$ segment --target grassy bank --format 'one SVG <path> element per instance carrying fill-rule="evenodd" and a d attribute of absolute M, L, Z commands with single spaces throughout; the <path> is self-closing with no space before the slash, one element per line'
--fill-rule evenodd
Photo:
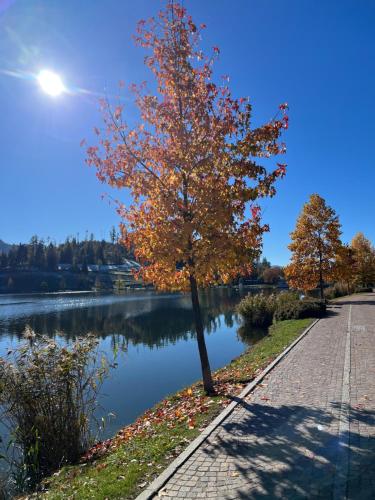
<path fill-rule="evenodd" d="M 228 397 L 238 394 L 259 372 L 303 331 L 313 321 L 310 319 L 282 321 L 269 328 L 269 335 L 261 340 L 253 347 L 225 367 L 217 371 L 214 376 L 218 396 L 211 398 L 204 396 L 200 382 L 166 399 L 137 419 L 135 423 L 123 429 L 112 439 L 98 444 L 89 451 L 81 464 L 64 468 L 44 483 L 49 490 L 42 495 L 47 499 L 94 499 L 135 498 L 212 420 L 230 401 Z"/>

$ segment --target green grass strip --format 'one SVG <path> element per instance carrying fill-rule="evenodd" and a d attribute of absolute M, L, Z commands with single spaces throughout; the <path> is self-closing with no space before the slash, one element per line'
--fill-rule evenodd
<path fill-rule="evenodd" d="M 153 423 L 145 434 L 135 436 L 105 456 L 90 463 L 64 467 L 44 483 L 49 490 L 41 495 L 44 499 L 91 499 L 134 499 L 193 439 L 199 435 L 202 429 L 210 423 L 229 401 L 222 393 L 233 395 L 232 390 L 237 393 L 280 353 L 298 337 L 313 320 L 304 318 L 303 320 L 291 320 L 280 322 L 270 327 L 269 334 L 239 357 L 215 373 L 215 380 L 222 395 L 212 398 L 206 398 L 205 411 L 194 416 L 194 427 L 188 426 L 185 418 L 172 426 L 170 422 L 161 420 Z M 153 412 L 179 400 L 187 393 L 185 390 L 167 398 L 154 408 Z M 201 392 L 200 383 L 190 387 L 197 393 L 198 387 Z"/>

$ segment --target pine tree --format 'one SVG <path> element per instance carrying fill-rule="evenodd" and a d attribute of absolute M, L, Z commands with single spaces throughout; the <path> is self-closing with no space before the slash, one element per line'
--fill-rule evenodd
<path fill-rule="evenodd" d="M 58 261 L 58 255 L 56 249 L 56 248 L 51 242 L 48 246 L 46 254 L 47 269 L 51 271 L 55 271 L 57 269 Z"/>

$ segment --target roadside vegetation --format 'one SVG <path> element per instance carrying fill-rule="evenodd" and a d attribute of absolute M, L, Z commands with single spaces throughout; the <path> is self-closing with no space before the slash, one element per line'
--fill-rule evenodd
<path fill-rule="evenodd" d="M 34 489 L 44 477 L 50 474 L 66 463 L 75 463 L 94 442 L 93 429 L 94 413 L 97 406 L 97 397 L 102 381 L 108 371 L 108 366 L 105 360 L 100 358 L 97 348 L 98 340 L 92 336 L 77 340 L 70 347 L 62 346 L 47 337 L 37 335 L 28 327 L 25 333 L 25 340 L 13 351 L 9 351 L 7 359 L 0 358 L 0 418 L 2 425 L 8 428 L 10 439 L 6 455 L 0 457 L 8 463 L 9 479 L 6 488 L 9 495 Z"/>
<path fill-rule="evenodd" d="M 49 489 L 41 495 L 47 499 L 61 499 L 70 497 L 75 499 L 134 498 L 204 429 L 221 410 L 231 402 L 231 398 L 239 393 L 267 365 L 311 323 L 311 319 L 281 321 L 271 326 L 266 336 L 242 355 L 223 368 L 213 374 L 216 397 L 206 397 L 201 381 L 165 399 L 137 419 L 135 423 L 124 428 L 113 438 L 97 444 L 85 454 L 80 464 L 65 467 L 43 483 L 43 487 Z"/>
<path fill-rule="evenodd" d="M 299 292 L 283 292 L 278 294 L 265 295 L 261 293 L 253 295 L 249 294 L 237 305 L 237 310 L 242 317 L 245 324 L 249 326 L 266 327 L 272 324 L 272 322 L 295 319 L 312 318 L 322 317 L 326 310 L 326 302 L 309 297 L 300 298 Z"/>
<path fill-rule="evenodd" d="M 361 289 L 360 288 L 356 290 L 353 286 L 349 286 L 343 283 L 338 282 L 328 287 L 324 290 L 324 295 L 327 300 L 331 300 L 348 295 L 349 295 L 355 292 L 355 291 L 361 291 Z"/>

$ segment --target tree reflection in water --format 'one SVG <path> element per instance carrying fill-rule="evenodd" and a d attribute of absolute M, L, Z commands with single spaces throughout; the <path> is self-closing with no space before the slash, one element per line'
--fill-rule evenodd
<path fill-rule="evenodd" d="M 100 347 L 108 355 L 112 351 L 127 350 L 125 356 L 118 359 L 118 365 L 105 385 L 100 403 L 103 411 L 99 416 L 114 412 L 118 418 L 107 423 L 105 435 L 109 436 L 131 421 L 162 398 L 199 379 L 200 373 L 199 361 L 194 338 L 195 332 L 190 297 L 183 294 L 168 295 L 151 292 L 132 292 L 122 296 L 102 296 L 73 298 L 64 296 L 52 297 L 9 297 L 5 300 L 14 302 L 6 315 L 4 306 L 0 312 L 0 352 L 6 352 L 9 345 L 21 338 L 27 323 L 38 333 L 54 337 L 63 342 L 69 342 L 92 331 L 101 341 Z M 265 334 L 261 331 L 245 331 L 237 326 L 241 325 L 234 308 L 241 298 L 238 291 L 227 288 L 208 289 L 201 294 L 202 314 L 214 370 L 219 368 L 243 352 L 244 344 L 253 344 Z M 34 304 L 22 302 L 30 299 Z"/>
<path fill-rule="evenodd" d="M 143 344 L 151 348 L 158 348 L 170 343 L 174 344 L 179 340 L 187 340 L 194 337 L 194 321 L 189 297 L 183 294 L 177 294 L 173 296 L 143 296 L 139 300 L 119 301 L 103 305 L 82 306 L 72 309 L 64 309 L 43 314 L 39 313 L 26 317 L 16 317 L 8 320 L 0 329 L 0 335 L 16 338 L 20 338 L 27 323 L 38 333 L 54 337 L 58 334 L 69 342 L 90 332 L 102 339 L 112 337 L 114 343 L 126 346 L 130 343 L 134 345 Z M 224 322 L 227 327 L 231 328 L 240 321 L 234 309 L 240 298 L 239 293 L 233 289 L 223 288 L 214 288 L 202 292 L 201 299 L 203 320 L 206 333 L 211 334 Z M 253 340 L 241 330 L 239 334 L 241 339 L 246 342 L 253 341 L 260 336 L 255 331 Z"/>

